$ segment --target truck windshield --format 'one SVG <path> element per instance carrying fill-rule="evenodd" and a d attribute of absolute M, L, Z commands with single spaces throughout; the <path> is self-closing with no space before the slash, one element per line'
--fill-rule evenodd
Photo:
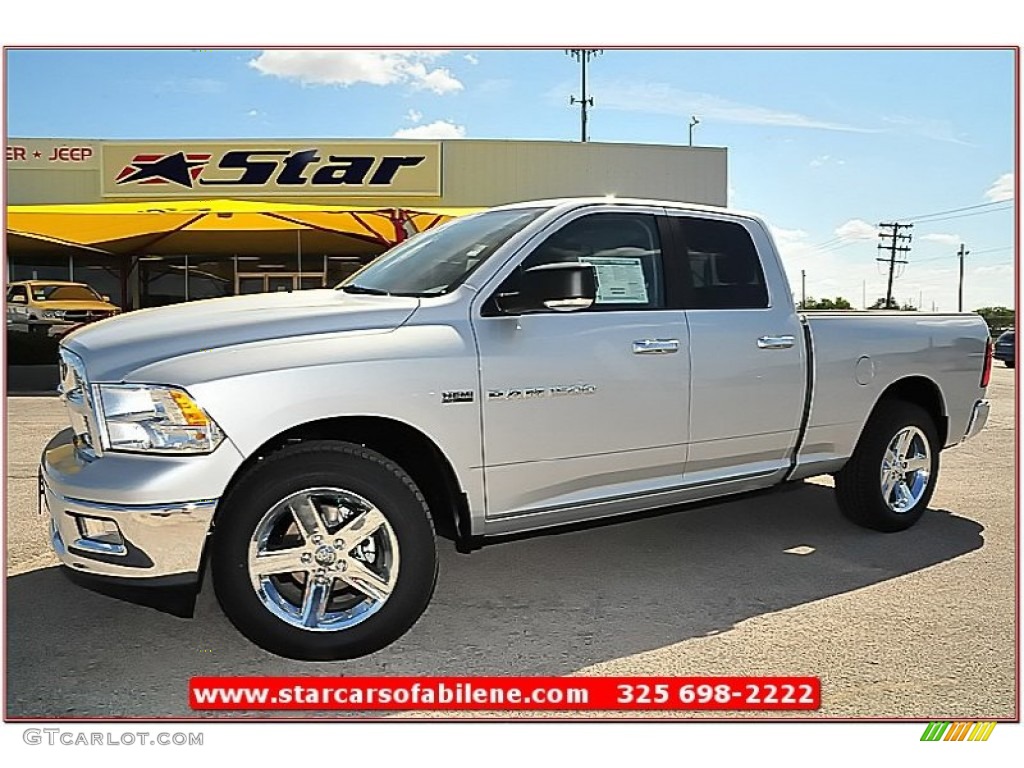
<path fill-rule="evenodd" d="M 484 212 L 458 218 L 442 226 L 416 235 L 387 252 L 339 285 L 339 289 L 352 293 L 427 296 L 439 295 L 452 290 L 462 282 L 499 247 L 518 231 L 549 209 L 545 208 L 519 208 Z"/>
<path fill-rule="evenodd" d="M 90 287 L 86 285 L 36 285 L 31 287 L 34 301 L 102 301 L 101 297 Z"/>

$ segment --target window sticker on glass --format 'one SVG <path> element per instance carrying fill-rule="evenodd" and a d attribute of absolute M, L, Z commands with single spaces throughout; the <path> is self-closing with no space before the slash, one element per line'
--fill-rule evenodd
<path fill-rule="evenodd" d="M 618 304 L 646 304 L 649 300 L 641 258 L 635 257 L 588 256 L 583 260 L 594 266 L 598 283 L 597 304 L 613 303 Z"/>

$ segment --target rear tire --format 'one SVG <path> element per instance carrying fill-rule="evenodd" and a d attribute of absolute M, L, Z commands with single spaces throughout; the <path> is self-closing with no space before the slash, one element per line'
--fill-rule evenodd
<path fill-rule="evenodd" d="M 918 405 L 891 398 L 878 404 L 865 427 L 853 455 L 843 469 L 835 475 L 836 498 L 841 511 L 851 521 L 863 527 L 885 532 L 902 531 L 914 525 L 922 516 L 933 494 L 938 474 L 940 445 L 936 426 L 930 414 Z"/>
<path fill-rule="evenodd" d="M 310 441 L 286 446 L 248 468 L 219 509 L 212 542 L 211 561 L 213 585 L 222 610 L 241 633 L 262 648 L 282 656 L 305 660 L 341 660 L 366 655 L 386 646 L 404 634 L 423 613 L 433 593 L 438 569 L 433 528 L 424 498 L 409 476 L 396 464 L 375 451 L 348 442 Z"/>

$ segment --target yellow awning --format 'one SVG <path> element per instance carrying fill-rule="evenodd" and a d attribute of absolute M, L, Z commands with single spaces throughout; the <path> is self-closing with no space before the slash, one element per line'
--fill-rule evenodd
<path fill-rule="evenodd" d="M 414 231 L 420 231 L 479 209 L 461 208 L 438 208 L 406 209 L 283 203 L 272 201 L 208 200 L 201 201 L 110 203 L 78 205 L 9 206 L 7 210 L 7 231 L 18 238 L 92 248 L 113 254 L 249 253 L 292 251 L 299 245 L 310 252 L 339 253 L 374 253 L 390 246 Z"/>

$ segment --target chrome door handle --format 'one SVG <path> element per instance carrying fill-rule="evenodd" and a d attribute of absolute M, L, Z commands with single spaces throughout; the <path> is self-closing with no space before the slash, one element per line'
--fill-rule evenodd
<path fill-rule="evenodd" d="M 763 336 L 757 339 L 757 345 L 759 349 L 784 349 L 793 347 L 795 342 L 795 337 L 791 335 L 783 335 L 781 336 Z"/>
<path fill-rule="evenodd" d="M 675 339 L 643 339 L 633 341 L 632 348 L 634 354 L 665 354 L 676 353 L 679 349 L 679 340 Z"/>

